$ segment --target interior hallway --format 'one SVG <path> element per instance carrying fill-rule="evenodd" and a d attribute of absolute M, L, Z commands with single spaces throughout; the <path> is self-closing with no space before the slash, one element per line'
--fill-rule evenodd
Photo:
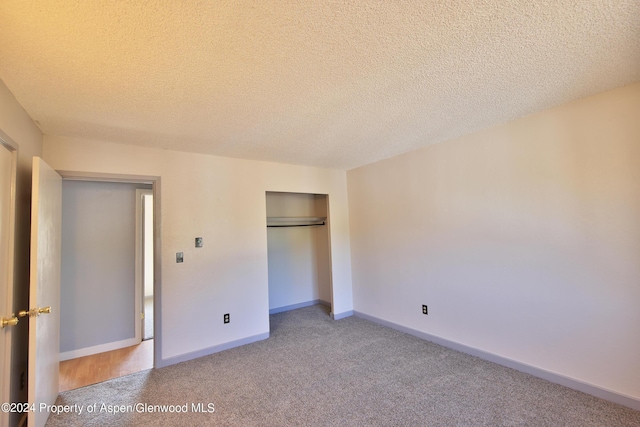
<path fill-rule="evenodd" d="M 138 345 L 60 362 L 59 392 L 70 390 L 101 382 L 152 368 L 153 364 L 153 340 L 147 340 Z"/>

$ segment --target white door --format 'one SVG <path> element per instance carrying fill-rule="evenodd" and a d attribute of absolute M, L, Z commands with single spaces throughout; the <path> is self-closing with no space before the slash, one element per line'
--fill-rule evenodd
<path fill-rule="evenodd" d="M 10 392 L 11 376 L 10 378 L 12 326 L 18 319 L 14 317 L 13 308 L 13 265 L 14 253 L 13 240 L 15 213 L 15 179 L 16 175 L 14 155 L 0 140 L 0 302 L 0 317 L 2 321 L 0 332 L 0 402 L 10 402 Z M 3 410 L 0 414 L 0 426 L 9 426 L 9 414 Z"/>
<path fill-rule="evenodd" d="M 28 427 L 44 426 L 48 417 L 48 410 L 40 411 L 41 406 L 54 404 L 58 394 L 60 323 L 60 290 L 61 224 L 62 181 L 60 176 L 40 158 L 34 156 L 33 163 L 30 282 L 29 353 L 29 375 L 28 401 L 35 406 L 35 411 L 28 415 Z"/>

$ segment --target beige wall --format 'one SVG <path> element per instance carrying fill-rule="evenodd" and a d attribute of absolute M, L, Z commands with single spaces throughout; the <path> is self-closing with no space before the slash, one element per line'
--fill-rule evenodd
<path fill-rule="evenodd" d="M 0 129 L 18 145 L 18 162 L 16 194 L 16 228 L 14 306 L 16 311 L 28 308 L 29 268 L 30 218 L 31 194 L 31 179 L 32 157 L 42 155 L 42 134 L 2 81 L 0 81 Z M 28 338 L 28 322 L 22 321 L 14 328 L 11 389 L 12 402 L 26 401 L 26 388 L 20 392 L 20 374 L 26 370 L 27 364 Z M 13 422 L 18 418 L 12 418 Z"/>
<path fill-rule="evenodd" d="M 354 309 L 363 313 L 572 378 L 640 400 L 640 233 L 640 83 L 555 108 L 520 120 L 349 171 L 348 183 L 353 275 Z M 429 304 L 429 316 L 421 313 L 421 304 Z"/>
<path fill-rule="evenodd" d="M 350 250 L 346 184 L 346 173 L 341 171 L 217 157 L 213 156 L 46 136 L 44 143 L 44 159 L 55 169 L 62 170 L 161 176 L 161 229 L 162 238 L 161 257 L 162 283 L 161 287 L 162 359 L 175 358 L 265 333 L 269 330 L 268 309 L 267 241 L 265 191 L 283 191 L 328 194 L 330 206 L 333 295 L 334 312 L 338 314 L 352 311 Z M 175 252 L 184 252 L 184 264 L 175 263 Z M 204 238 L 202 249 L 194 248 L 194 237 Z M 223 313 L 231 313 L 231 324 L 223 325 Z"/>

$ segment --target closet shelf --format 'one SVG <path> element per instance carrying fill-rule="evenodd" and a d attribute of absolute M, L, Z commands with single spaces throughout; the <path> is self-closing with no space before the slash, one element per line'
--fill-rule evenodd
<path fill-rule="evenodd" d="M 326 217 L 267 217 L 267 227 L 288 227 L 311 226 L 320 226 L 325 225 Z"/>

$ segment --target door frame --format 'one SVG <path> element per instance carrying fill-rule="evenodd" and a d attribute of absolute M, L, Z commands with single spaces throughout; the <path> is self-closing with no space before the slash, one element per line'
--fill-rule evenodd
<path fill-rule="evenodd" d="M 4 306 L 0 307 L 0 317 L 14 313 L 14 303 L 13 299 L 14 295 L 15 279 L 15 249 L 16 205 L 17 170 L 18 154 L 18 145 L 7 134 L 0 130 L 0 146 L 7 149 L 11 156 L 10 208 L 9 221 L 9 230 L 8 243 L 9 247 L 7 264 L 8 268 L 6 274 L 7 283 L 6 300 Z M 13 371 L 12 367 L 13 357 L 13 327 L 7 327 L 4 332 L 2 338 L 4 341 L 4 351 L 3 360 L 0 367 L 2 371 L 0 386 L 0 402 L 11 402 L 15 400 L 11 395 L 12 387 L 14 380 L 11 375 Z M 10 414 L 7 412 L 0 412 L 0 425 L 9 425 L 9 418 Z"/>
<path fill-rule="evenodd" d="M 56 170 L 64 180 L 77 180 L 84 181 L 129 183 L 140 184 L 152 184 L 153 206 L 153 240 L 154 280 L 153 284 L 154 300 L 154 334 L 153 347 L 154 361 L 153 365 L 155 368 L 162 359 L 161 351 L 162 347 L 162 307 L 161 303 L 162 299 L 161 290 L 162 277 L 161 272 L 161 202 L 161 177 L 157 176 L 132 175 L 122 174 Z M 138 309 L 138 320 L 140 320 L 140 315 Z M 140 333 L 140 326 L 136 330 Z"/>
<path fill-rule="evenodd" d="M 153 191 L 146 189 L 136 189 L 136 227 L 135 231 L 136 235 L 136 282 L 135 303 L 138 310 L 135 317 L 136 327 L 136 337 L 139 343 L 144 340 L 145 331 L 144 326 L 145 322 L 142 316 L 145 310 L 146 256 L 145 257 L 146 247 L 146 243 L 145 238 L 147 226 L 146 221 L 146 213 L 145 200 L 144 196 L 148 195 L 153 196 Z"/>

